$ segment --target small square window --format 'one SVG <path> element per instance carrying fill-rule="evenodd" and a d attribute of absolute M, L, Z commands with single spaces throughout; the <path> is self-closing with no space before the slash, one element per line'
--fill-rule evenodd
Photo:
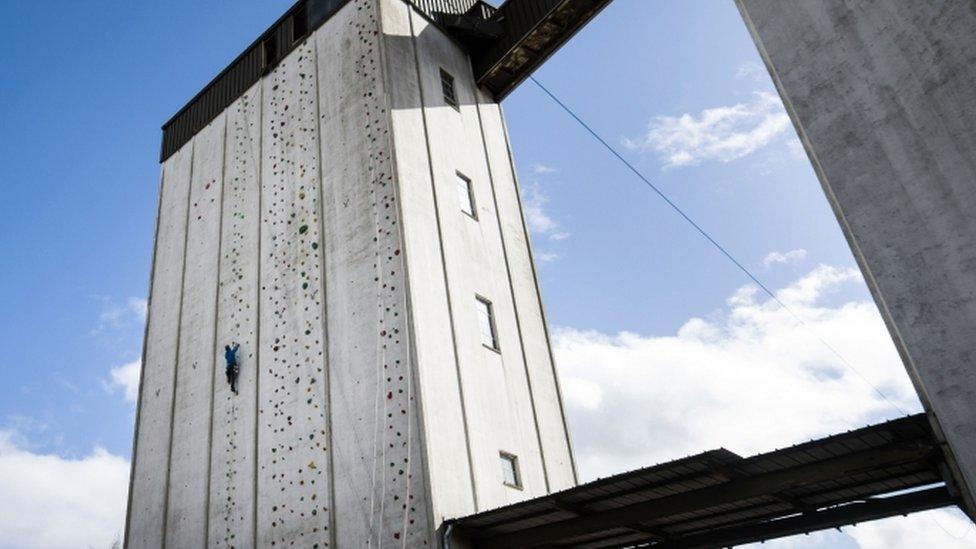
<path fill-rule="evenodd" d="M 500 462 L 502 470 L 502 475 L 503 483 L 508 486 L 520 489 L 522 488 L 517 456 L 504 452 L 500 452 Z"/>
<path fill-rule="evenodd" d="M 499 349 L 496 329 L 493 311 L 493 307 L 490 301 L 481 297 L 477 297 L 478 318 L 482 343 L 486 347 L 497 351 Z"/>
<path fill-rule="evenodd" d="M 444 101 L 456 110 L 459 110 L 459 106 L 455 88 L 455 80 L 453 76 L 443 69 L 440 69 L 440 76 Z"/>
<path fill-rule="evenodd" d="M 471 180 L 459 172 L 456 175 L 458 196 L 460 205 L 462 211 L 473 218 L 477 219 L 476 209 Z"/>

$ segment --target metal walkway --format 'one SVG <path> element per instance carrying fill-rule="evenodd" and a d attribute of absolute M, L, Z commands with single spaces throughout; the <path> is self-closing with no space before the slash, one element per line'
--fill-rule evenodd
<path fill-rule="evenodd" d="M 559 493 L 451 521 L 451 540 L 487 548 L 564 547 L 602 548 L 619 547 L 688 548 L 725 547 L 959 504 L 954 488 L 946 483 L 944 458 L 924 413 L 747 458 L 721 449 L 591 482 Z"/>

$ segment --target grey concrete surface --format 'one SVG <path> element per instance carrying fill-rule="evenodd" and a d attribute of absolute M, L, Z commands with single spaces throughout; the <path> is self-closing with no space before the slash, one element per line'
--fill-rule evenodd
<path fill-rule="evenodd" d="M 258 361 L 258 291 L 260 195 L 262 86 L 258 83 L 226 110 L 226 136 L 224 158 L 223 205 L 217 316 L 217 335 L 212 353 L 214 362 L 213 379 L 212 445 L 210 458 L 209 529 L 209 547 L 254 547 L 255 489 L 257 417 L 257 379 L 260 369 Z M 241 344 L 237 354 L 239 366 L 238 395 L 232 393 L 226 381 L 224 347 L 232 342 Z"/>
<path fill-rule="evenodd" d="M 735 0 L 780 93 L 924 405 L 949 447 L 972 516 L 976 482 L 976 2 L 963 0 L 867 2 L 855 1 Z"/>
<path fill-rule="evenodd" d="M 501 111 L 476 90 L 465 51 L 401 0 L 353 0 L 164 164 L 161 203 L 127 537 L 129 547 L 434 547 L 442 521 L 575 485 L 575 472 Z M 482 347 L 475 298 L 480 295 L 493 301 L 501 351 Z M 240 342 L 240 395 L 231 395 L 224 376 L 223 344 Z M 455 181 L 458 170 L 473 180 L 478 219 L 461 212 Z M 503 485 L 499 453 L 518 455 L 522 488 Z M 439 69 L 453 72 L 461 104 L 457 110 L 443 103 Z"/>
<path fill-rule="evenodd" d="M 188 212 L 183 288 L 176 372 L 175 399 L 173 408 L 165 541 L 167 546 L 190 547 L 205 545 L 207 538 L 210 450 L 210 434 L 212 407 L 217 282 L 220 250 L 221 204 L 223 173 L 225 118 L 223 114 L 201 130 L 195 139 Z"/>
<path fill-rule="evenodd" d="M 171 433 L 171 420 L 181 303 L 187 212 L 193 151 L 192 144 L 188 144 L 164 163 L 155 251 L 140 390 L 130 489 L 130 505 L 127 513 L 126 548 L 162 548 L 163 542 Z"/>
<path fill-rule="evenodd" d="M 258 397 L 257 545 L 262 547 L 295 545 L 305 547 L 329 545 L 336 521 L 333 515 L 328 385 L 323 314 L 322 250 L 319 151 L 315 144 L 318 113 L 315 78 L 315 48 L 310 40 L 299 46 L 262 80 L 262 125 L 259 364 Z M 337 20 L 318 31 L 329 32 Z"/>

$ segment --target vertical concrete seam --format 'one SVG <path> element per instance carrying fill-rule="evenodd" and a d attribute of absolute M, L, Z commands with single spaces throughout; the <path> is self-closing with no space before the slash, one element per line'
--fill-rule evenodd
<path fill-rule="evenodd" d="M 190 164 L 187 188 L 186 216 L 184 222 L 184 240 L 182 252 L 182 257 L 180 291 L 180 302 L 176 316 L 177 328 L 173 372 L 172 393 L 170 411 L 167 466 L 164 485 L 165 492 L 164 496 L 162 534 L 162 548 L 166 548 L 169 508 L 170 478 L 171 472 L 175 410 L 179 365 L 179 358 L 182 322 L 182 314 L 184 299 L 187 256 L 188 229 L 190 214 L 189 206 L 192 202 L 193 177 L 195 158 L 195 138 L 190 141 Z"/>
<path fill-rule="evenodd" d="M 438 241 L 446 298 L 451 329 L 452 345 L 454 355 L 458 389 L 464 431 L 473 501 L 475 512 L 480 509 L 476 484 L 468 420 L 461 374 L 457 338 L 451 294 L 448 275 L 439 208 L 436 191 L 435 176 L 429 133 L 421 69 L 417 44 L 418 39 L 414 24 L 414 13 L 411 9 L 408 13 L 412 46 L 417 76 L 418 92 L 420 100 L 420 108 L 431 187 L 438 237 Z"/>
<path fill-rule="evenodd" d="M 258 148 L 256 159 L 257 209 L 257 268 L 255 285 L 257 293 L 257 302 L 255 310 L 255 340 L 254 413 L 254 438 L 252 458 L 253 463 L 252 492 L 252 537 L 254 546 L 258 547 L 258 518 L 257 514 L 259 495 L 259 465 L 260 403 L 261 314 L 262 294 L 262 277 L 261 273 L 262 257 L 263 203 L 263 172 L 264 92 L 264 76 L 259 82 L 259 89 L 257 105 L 258 109 L 258 126 L 257 130 Z"/>
<path fill-rule="evenodd" d="M 326 409 L 325 417 L 329 460 L 328 464 L 329 494 L 330 501 L 328 517 L 330 546 L 337 547 L 337 528 L 335 520 L 336 507 L 334 461 L 334 441 L 332 431 L 332 416 L 333 412 L 331 396 L 330 355 L 328 320 L 327 286 L 326 277 L 327 246 L 325 246 L 325 195 L 322 159 L 322 124 L 320 102 L 320 89 L 318 51 L 318 45 L 314 35 L 310 38 L 315 75 L 315 85 L 316 149 L 319 190 L 317 207 L 318 209 L 319 239 L 322 243 L 319 264 L 319 289 L 321 297 L 321 317 L 322 331 L 324 396 Z"/>
<path fill-rule="evenodd" d="M 507 278 L 517 330 L 524 369 L 537 442 L 539 450 L 546 493 L 551 493 L 548 470 L 538 417 L 528 359 L 525 346 L 518 304 L 516 299 L 511 271 L 495 186 L 494 176 L 483 123 L 479 91 L 476 84 L 474 91 L 475 104 L 482 144 L 495 211 L 495 217 L 502 249 Z"/>
<path fill-rule="evenodd" d="M 501 105 L 498 105 L 499 117 L 504 132 L 510 167 L 515 188 L 515 195 L 517 200 L 524 234 L 536 291 L 536 295 L 550 359 L 550 367 L 552 372 L 564 430 L 570 462 L 573 473 L 574 484 L 579 484 L 579 475 L 568 422 L 566 415 L 559 378 L 556 366 L 550 333 L 544 305 L 537 271 L 533 257 L 530 235 L 526 223 L 518 179 L 506 121 Z"/>
<path fill-rule="evenodd" d="M 157 208 L 153 244 L 153 249 L 149 277 L 149 285 L 147 299 L 147 312 L 144 328 L 141 358 L 139 384 L 131 457 L 129 485 L 127 497 L 126 519 L 123 536 L 123 547 L 129 547 L 129 537 L 132 514 L 132 497 L 137 467 L 138 444 L 144 386 L 146 363 L 146 354 L 148 339 L 150 314 L 155 273 L 157 261 L 159 228 L 162 208 L 163 187 L 165 180 L 166 167 L 164 163 L 161 167 L 158 190 Z"/>
<path fill-rule="evenodd" d="M 218 234 L 217 259 L 217 274 L 215 278 L 214 308 L 213 310 L 214 320 L 209 377 L 211 387 L 209 392 L 210 402 L 209 423 L 207 435 L 206 489 L 204 511 L 204 536 L 208 544 L 210 536 L 210 511 L 214 413 L 214 407 L 216 384 L 215 378 L 217 367 L 216 351 L 217 347 L 217 335 L 219 320 L 219 304 L 221 280 L 220 276 L 222 259 L 223 233 L 223 211 L 225 187 L 227 147 L 227 129 L 226 114 L 223 119 L 222 145 L 221 149 L 220 198 L 218 205 L 218 213 L 217 230 Z"/>
<path fill-rule="evenodd" d="M 379 32 L 378 51 L 386 111 L 386 122 L 388 126 L 387 142 L 390 158 L 390 168 L 393 178 L 392 191 L 396 205 L 398 231 L 400 246 L 403 251 L 401 260 L 405 311 L 405 320 L 404 327 L 407 333 L 409 379 L 408 377 L 408 406 L 415 406 L 420 448 L 420 469 L 423 485 L 427 495 L 425 508 L 428 527 L 433 527 L 435 520 L 433 506 L 433 490 L 428 467 L 430 462 L 427 447 L 426 425 L 423 404 L 418 376 L 419 364 L 414 326 L 414 316 L 412 304 L 409 265 L 406 257 L 409 252 L 404 224 L 403 208 L 399 191 L 401 184 L 398 168 L 393 123 L 393 104 L 392 97 L 394 82 L 389 70 L 383 30 L 383 21 L 384 5 L 382 0 L 377 0 L 380 27 Z M 408 539 L 407 534 L 409 513 L 404 514 L 403 534 L 404 547 Z M 408 421 L 408 452 L 411 451 L 410 430 L 413 424 Z M 404 4 L 402 8 L 409 18 L 411 14 L 411 7 Z M 417 387 L 417 394 L 413 392 L 413 387 Z M 409 487 L 410 480 L 409 475 L 407 481 Z"/>

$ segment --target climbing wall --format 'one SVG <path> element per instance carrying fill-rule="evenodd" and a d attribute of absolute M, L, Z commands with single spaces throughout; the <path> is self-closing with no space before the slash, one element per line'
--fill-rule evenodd
<path fill-rule="evenodd" d="M 319 165 L 314 49 L 304 42 L 289 54 L 263 81 L 262 122 L 260 301 L 258 401 L 257 545 L 261 547 L 324 547 L 330 545 L 331 528 L 329 436 L 323 300 Z"/>
<path fill-rule="evenodd" d="M 434 527 L 446 518 L 473 513 L 476 509 L 466 426 L 459 385 L 454 335 L 443 266 L 437 204 L 434 194 L 424 118 L 417 66 L 417 53 L 411 28 L 412 9 L 401 0 L 383 0 L 383 61 L 387 68 L 385 84 L 393 106 L 391 118 L 400 196 L 400 207 L 406 266 L 410 273 L 409 295 L 418 380 L 416 394 L 421 400 L 426 437 L 425 446 Z"/>
<path fill-rule="evenodd" d="M 218 262 L 220 254 L 221 198 L 224 152 L 225 115 L 221 115 L 195 136 L 189 201 L 182 301 L 173 418 L 166 538 L 166 547 L 199 547 L 205 545 L 207 538 L 207 509 L 213 372 Z"/>
<path fill-rule="evenodd" d="M 374 547 L 409 548 L 435 545 L 435 530 L 443 520 L 573 484 L 572 469 L 525 232 L 500 111 L 476 95 L 467 57 L 455 42 L 400 0 L 351 0 L 164 164 L 127 536 L 128 547 Z M 474 295 L 484 295 L 494 302 L 501 352 L 481 346 Z M 460 212 L 455 181 L 457 170 L 472 178 L 478 211 L 476 220 Z M 240 342 L 239 396 L 232 394 L 224 376 L 223 345 Z M 518 454 L 524 490 L 502 485 L 498 451 Z M 459 109 L 443 104 L 440 68 L 456 75 Z"/>
<path fill-rule="evenodd" d="M 209 547 L 244 548 L 254 547 L 254 527 L 256 412 L 258 361 L 257 321 L 258 317 L 258 287 L 261 118 L 261 85 L 256 85 L 226 110 L 225 168 L 217 317 L 217 339 L 212 351 L 215 364 L 213 371 L 213 425 L 211 459 L 209 524 Z M 237 396 L 232 393 L 225 377 L 223 346 L 236 341 L 241 345 L 237 355 L 240 368 Z"/>
<path fill-rule="evenodd" d="M 133 471 L 127 523 L 127 547 L 134 549 L 162 547 L 165 516 L 173 388 L 178 338 L 189 186 L 194 145 L 188 144 L 167 160 L 163 167 L 160 202 L 150 297 L 135 445 L 133 453 Z"/>
<path fill-rule="evenodd" d="M 403 251 L 400 234 L 398 198 L 393 170 L 389 114 L 381 64 L 378 1 L 358 0 L 351 3 L 330 22 L 330 31 L 317 33 L 321 147 L 323 163 L 323 197 L 329 346 L 330 394 L 335 479 L 335 505 L 340 517 L 335 535 L 338 547 L 422 547 L 432 544 L 422 460 L 417 401 L 409 342 Z"/>

